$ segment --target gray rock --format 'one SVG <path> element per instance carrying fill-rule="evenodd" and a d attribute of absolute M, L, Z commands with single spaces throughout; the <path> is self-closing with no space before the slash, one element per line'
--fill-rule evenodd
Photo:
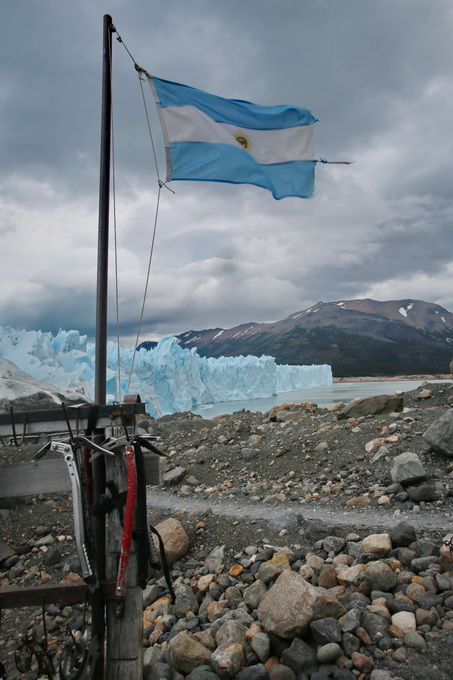
<path fill-rule="evenodd" d="M 55 538 L 50 534 L 47 535 L 42 537 L 38 539 L 35 543 L 35 547 L 49 546 L 55 543 Z"/>
<path fill-rule="evenodd" d="M 186 469 L 181 466 L 178 466 L 163 475 L 163 483 L 168 486 L 176 485 L 180 483 L 184 478 L 186 474 Z"/>
<path fill-rule="evenodd" d="M 419 539 L 416 545 L 416 551 L 418 557 L 428 556 L 439 555 L 440 549 L 439 545 L 430 540 L 424 539 Z"/>
<path fill-rule="evenodd" d="M 173 673 L 173 669 L 168 664 L 160 662 L 156 662 L 150 670 L 146 677 L 147 677 L 147 680 L 171 680 Z"/>
<path fill-rule="evenodd" d="M 415 453 L 407 451 L 395 457 L 391 471 L 391 475 L 394 482 L 398 482 L 405 486 L 427 480 L 426 479 L 426 474 L 419 458 Z"/>
<path fill-rule="evenodd" d="M 417 539 L 415 528 L 410 523 L 404 522 L 400 522 L 389 530 L 389 533 L 391 540 L 393 548 L 405 546 L 404 547 L 408 546 Z"/>
<path fill-rule="evenodd" d="M 223 644 L 218 646 L 211 655 L 211 664 L 214 670 L 220 678 L 230 678 L 234 677 L 244 663 L 244 654 L 242 645 L 237 642 L 227 644 Z"/>
<path fill-rule="evenodd" d="M 426 651 L 427 647 L 426 643 L 424 639 L 420 634 L 415 631 L 410 631 L 405 634 L 404 639 L 404 646 L 412 648 L 417 649 L 421 651 Z"/>
<path fill-rule="evenodd" d="M 323 539 L 334 533 L 336 529 L 336 524 L 322 520 L 315 519 L 313 520 L 308 520 L 305 532 L 309 538 L 315 541 Z"/>
<path fill-rule="evenodd" d="M 13 556 L 15 553 L 14 549 L 10 547 L 7 543 L 3 542 L 0 542 L 0 563 L 1 563 L 5 560 Z"/>
<path fill-rule="evenodd" d="M 453 409 L 449 409 L 427 429 L 423 436 L 424 440 L 428 443 L 432 450 L 436 452 L 449 457 L 453 457 Z"/>
<path fill-rule="evenodd" d="M 296 680 L 296 675 L 292 669 L 287 666 L 283 664 L 275 664 L 270 670 L 269 674 L 270 680 Z"/>
<path fill-rule="evenodd" d="M 379 590 L 387 592 L 393 589 L 397 582 L 397 574 L 384 562 L 379 561 L 373 564 L 370 564 L 365 572 L 364 577 L 369 584 L 372 590 Z"/>
<path fill-rule="evenodd" d="M 410 566 L 411 570 L 417 574 L 422 571 L 428 569 L 431 564 L 437 564 L 437 556 L 425 556 L 423 557 L 418 557 L 412 560 Z"/>
<path fill-rule="evenodd" d="M 264 595 L 267 591 L 267 587 L 265 583 L 260 579 L 251 584 L 244 593 L 243 599 L 249 611 L 252 611 L 256 609 Z"/>
<path fill-rule="evenodd" d="M 211 667 L 207 665 L 203 665 L 196 668 L 190 673 L 186 676 L 186 680 L 219 680 L 219 675 L 215 674 Z"/>
<path fill-rule="evenodd" d="M 253 666 L 241 668 L 235 676 L 235 680 L 268 680 L 269 675 L 262 663 L 260 663 Z"/>
<path fill-rule="evenodd" d="M 244 448 L 242 449 L 241 450 L 241 454 L 244 460 L 247 461 L 253 460 L 255 458 L 259 455 L 259 451 L 257 449 L 249 448 Z"/>
<path fill-rule="evenodd" d="M 46 554 L 44 559 L 44 563 L 48 566 L 52 566 L 57 564 L 61 561 L 62 557 L 62 556 L 58 548 L 51 548 Z"/>
<path fill-rule="evenodd" d="M 247 628 L 253 623 L 254 619 L 250 614 L 242 609 L 238 609 L 236 610 L 232 610 L 223 615 L 217 622 L 220 625 L 227 621 L 237 621 L 244 625 Z"/>
<path fill-rule="evenodd" d="M 364 611 L 362 615 L 362 626 L 370 636 L 373 639 L 375 635 L 379 634 L 387 635 L 387 631 L 389 627 L 389 622 L 385 619 L 377 614 L 368 611 Z"/>
<path fill-rule="evenodd" d="M 211 652 L 203 645 L 191 637 L 187 632 L 184 631 L 179 633 L 170 640 L 167 648 L 165 654 L 166 661 L 176 670 L 184 674 L 188 674 L 193 671 L 196 667 L 205 664 L 211 663 Z"/>
<path fill-rule="evenodd" d="M 290 570 L 284 570 L 280 575 L 261 601 L 257 611 L 258 620 L 262 623 L 266 631 L 274 633 L 281 637 L 290 639 L 298 636 L 307 630 L 311 621 L 319 618 L 330 617 L 337 618 L 346 613 L 344 606 L 323 588 L 316 588 L 298 574 Z"/>
<path fill-rule="evenodd" d="M 420 606 L 421 608 L 429 610 L 433 607 L 436 607 L 442 605 L 443 599 L 441 595 L 439 595 L 432 591 L 427 591 L 417 595 L 413 598 L 416 604 Z"/>
<path fill-rule="evenodd" d="M 317 619 L 310 624 L 310 629 L 315 641 L 319 644 L 324 645 L 331 642 L 341 643 L 342 634 L 340 625 L 336 619 L 330 617 L 330 618 Z"/>
<path fill-rule="evenodd" d="M 452 580 L 446 576 L 442 574 L 436 574 L 435 577 L 437 587 L 440 592 L 444 592 L 452 589 L 452 584 L 453 586 Z"/>
<path fill-rule="evenodd" d="M 384 670 L 380 669 L 375 669 L 371 672 L 370 679 L 371 680 L 394 680 L 395 675 L 389 671 Z"/>
<path fill-rule="evenodd" d="M 162 589 L 155 584 L 147 585 L 143 592 L 143 607 L 144 609 L 154 602 L 162 593 Z"/>
<path fill-rule="evenodd" d="M 344 538 L 336 536 L 329 536 L 324 539 L 323 544 L 324 549 L 328 552 L 333 552 L 336 554 L 340 553 L 344 547 L 346 542 Z"/>
<path fill-rule="evenodd" d="M 270 640 L 268 635 L 264 633 L 260 632 L 253 636 L 251 641 L 251 645 L 252 649 L 260 660 L 260 661 L 265 662 L 269 658 L 270 652 Z"/>
<path fill-rule="evenodd" d="M 343 634 L 342 643 L 343 650 L 346 656 L 350 657 L 352 653 L 357 651 L 360 649 L 361 643 L 359 639 L 353 634 L 348 632 Z"/>
<path fill-rule="evenodd" d="M 403 491 L 403 488 L 401 484 L 397 482 L 396 482 L 386 487 L 385 492 L 387 494 L 397 494 Z"/>
<path fill-rule="evenodd" d="M 296 513 L 290 512 L 281 515 L 272 520 L 267 524 L 266 528 L 270 531 L 280 531 L 284 529 L 292 529 L 297 527 L 299 523 L 299 515 Z"/>
<path fill-rule="evenodd" d="M 353 400 L 343 409 L 337 414 L 338 419 L 340 420 L 352 417 L 357 417 L 369 415 L 374 415 L 379 413 L 402 412 L 404 405 L 404 401 L 402 396 L 396 395 L 386 395 L 384 394 L 366 398 L 358 398 Z"/>
<path fill-rule="evenodd" d="M 163 652 L 160 648 L 153 646 L 145 649 L 144 653 L 143 662 L 144 676 L 145 680 L 148 680 L 153 667 L 155 664 L 161 662 L 163 658 Z"/>
<path fill-rule="evenodd" d="M 339 668 L 334 672 L 333 676 L 333 680 L 356 680 L 356 676 L 349 670 L 346 668 Z M 313 680 L 313 676 L 312 675 L 312 680 Z M 393 678 L 390 679 L 393 680 Z"/>
<path fill-rule="evenodd" d="M 417 607 L 415 604 L 406 602 L 398 599 L 394 599 L 387 602 L 387 607 L 392 615 L 393 614 L 403 611 L 415 613 Z"/>
<path fill-rule="evenodd" d="M 245 649 L 246 643 L 246 639 L 245 634 L 247 629 L 244 625 L 237 621 L 229 620 L 223 623 L 218 629 L 215 635 L 215 641 L 218 646 L 231 644 L 238 641 Z"/>
<path fill-rule="evenodd" d="M 361 619 L 361 615 L 359 609 L 352 608 L 343 616 L 338 620 L 341 629 L 344 634 L 349 633 L 353 631 L 360 626 Z"/>
<path fill-rule="evenodd" d="M 403 547 L 397 550 L 397 557 L 402 564 L 406 567 L 410 567 L 412 560 L 418 556 L 415 551 L 407 547 Z"/>
<path fill-rule="evenodd" d="M 205 563 L 206 568 L 210 571 L 214 571 L 216 567 L 220 566 L 223 562 L 225 558 L 225 545 L 221 545 L 223 546 L 218 546 L 212 550 L 210 554 L 207 557 Z"/>
<path fill-rule="evenodd" d="M 295 638 L 289 648 L 283 651 L 282 658 L 282 662 L 287 666 L 293 670 L 296 675 L 303 673 L 313 673 L 317 668 L 316 655 L 313 649 L 304 641 L 299 638 Z"/>
<path fill-rule="evenodd" d="M 436 500 L 437 496 L 435 487 L 431 484 L 424 484 L 414 487 L 408 487 L 407 490 L 410 499 L 417 503 L 422 502 L 431 502 Z"/>
<path fill-rule="evenodd" d="M 190 611 L 194 613 L 198 613 L 199 604 L 196 597 L 191 588 L 187 585 L 182 584 L 175 588 L 175 601 L 173 611 L 177 618 L 182 618 Z"/>
<path fill-rule="evenodd" d="M 325 664 L 332 663 L 342 654 L 342 650 L 339 644 L 333 642 L 321 646 L 317 652 L 317 659 L 320 663 Z"/>

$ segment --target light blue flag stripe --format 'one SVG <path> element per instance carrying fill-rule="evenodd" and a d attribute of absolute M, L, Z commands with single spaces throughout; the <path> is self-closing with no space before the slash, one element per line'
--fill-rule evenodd
<path fill-rule="evenodd" d="M 149 81 L 155 96 L 164 135 L 167 159 L 167 180 L 213 181 L 240 184 L 244 183 L 256 185 L 269 190 L 276 199 L 292 196 L 307 198 L 313 195 L 316 162 L 313 158 L 311 137 L 313 125 L 317 120 L 309 110 L 292 106 L 263 106 L 239 100 L 229 100 L 177 83 L 151 77 Z M 234 126 L 233 132 L 227 132 L 225 126 Z M 286 130 L 297 137 L 281 135 Z M 178 117 L 169 114 L 180 110 Z M 264 156 L 257 151 L 266 149 Z"/>
<path fill-rule="evenodd" d="M 308 109 L 288 105 L 265 106 L 241 100 L 227 99 L 181 84 L 153 77 L 153 81 L 160 103 L 161 107 L 190 105 L 199 109 L 216 121 L 257 129 L 277 129 L 314 124 L 317 120 Z"/>
<path fill-rule="evenodd" d="M 244 183 L 256 185 L 269 190 L 276 199 L 292 196 L 304 198 L 310 198 L 313 194 L 316 161 L 294 161 L 285 163 L 260 165 L 256 163 L 251 156 L 247 155 L 244 151 L 231 146 L 219 144 L 200 144 L 191 142 L 183 143 L 170 143 L 171 166 L 172 170 L 171 179 L 177 180 L 214 181 L 240 184 Z M 230 179 L 218 179 L 222 177 Z"/>

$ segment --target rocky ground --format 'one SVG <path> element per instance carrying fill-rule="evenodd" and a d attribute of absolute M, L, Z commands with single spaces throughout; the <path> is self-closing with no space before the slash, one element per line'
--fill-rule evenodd
<path fill-rule="evenodd" d="M 176 611 L 158 599 L 167 592 L 162 578 L 152 581 L 145 602 L 145 677 L 184 677 L 193 669 L 187 658 L 195 641 L 200 644 L 198 661 L 211 664 L 203 680 L 215 680 L 214 669 L 218 677 L 270 677 L 279 680 L 371 678 L 375 680 L 432 678 L 444 680 L 453 676 L 453 568 L 443 540 L 453 534 L 453 457 L 433 451 L 424 434 L 453 404 L 452 383 L 431 383 L 404 395 L 404 409 L 377 413 L 342 413 L 340 408 L 321 409 L 309 404 L 277 408 L 266 414 L 241 411 L 209 421 L 188 413 L 141 421 L 140 427 L 161 437 L 160 447 L 171 455 L 162 466 L 162 485 L 148 489 L 150 512 L 156 525 L 170 517 L 178 520 L 188 541 L 172 568 L 178 596 Z M 0 583 L 2 588 L 81 579 L 74 543 L 70 498 L 62 494 L 4 502 L 0 514 Z M 294 593 L 308 582 L 319 608 L 320 585 L 337 604 L 311 616 L 322 623 L 294 631 L 281 611 L 279 621 L 270 622 L 265 605 L 280 588 L 284 590 L 272 609 L 285 600 L 285 588 Z M 30 609 L 12 609 L 1 612 L 0 655 L 10 678 L 29 677 L 16 671 L 13 658 L 18 636 L 33 627 L 42 634 L 41 612 Z M 84 608 L 48 606 L 46 616 L 49 650 L 57 662 L 68 624 L 79 628 Z M 4 447 L 0 449 L 2 464 L 30 460 L 37 447 Z M 221 646 L 236 643 L 240 639 L 239 665 Z M 228 612 L 236 612 L 234 630 L 220 630 Z M 259 582 L 260 589 L 253 599 L 250 588 Z"/>

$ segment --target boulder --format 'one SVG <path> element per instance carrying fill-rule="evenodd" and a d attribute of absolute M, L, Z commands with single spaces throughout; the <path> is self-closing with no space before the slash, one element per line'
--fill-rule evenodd
<path fill-rule="evenodd" d="M 400 522 L 390 529 L 389 533 L 393 548 L 400 547 L 407 547 L 413 542 L 417 540 L 417 535 L 414 526 L 407 522 L 402 521 L 404 522 Z"/>
<path fill-rule="evenodd" d="M 371 553 L 379 557 L 387 557 L 392 549 L 392 544 L 391 539 L 388 533 L 383 533 L 379 534 L 370 534 L 362 540 L 362 549 L 364 553 Z"/>
<path fill-rule="evenodd" d="M 210 664 L 211 658 L 211 652 L 203 645 L 190 636 L 186 631 L 182 631 L 170 640 L 166 652 L 166 659 L 171 666 L 177 671 L 184 674 L 188 674 L 201 665 Z"/>
<path fill-rule="evenodd" d="M 449 409 L 429 427 L 423 435 L 424 440 L 428 443 L 432 450 L 436 452 L 449 457 L 453 457 L 453 409 Z"/>
<path fill-rule="evenodd" d="M 315 587 L 298 574 L 290 570 L 284 570 L 277 579 L 274 585 L 270 588 L 261 601 L 257 611 L 258 619 L 268 633 L 273 633 L 285 639 L 292 639 L 308 631 L 311 622 L 320 618 L 330 617 L 337 618 L 345 614 L 346 610 L 338 600 L 330 595 L 328 591 L 323 588 Z"/>
<path fill-rule="evenodd" d="M 358 398 L 351 401 L 345 408 L 338 412 L 337 416 L 339 420 L 351 417 L 357 417 L 371 415 L 375 415 L 380 413 L 399 412 L 403 411 L 404 403 L 403 397 L 399 395 L 388 395 L 384 394 L 366 398 Z"/>
<path fill-rule="evenodd" d="M 437 495 L 435 487 L 433 484 L 423 484 L 413 487 L 408 487 L 407 491 L 409 498 L 417 503 L 424 502 L 432 502 L 437 499 Z"/>
<path fill-rule="evenodd" d="M 168 564 L 171 565 L 186 554 L 189 548 L 189 538 L 183 527 L 182 523 L 177 519 L 173 518 L 169 518 L 154 527 L 159 533 L 163 541 Z M 157 537 L 153 537 L 157 551 L 159 551 L 159 545 Z"/>
<path fill-rule="evenodd" d="M 178 466 L 173 469 L 167 472 L 163 477 L 163 481 L 166 486 L 170 486 L 177 485 L 183 480 L 187 472 L 185 468 L 181 466 Z"/>
<path fill-rule="evenodd" d="M 395 457 L 391 471 L 391 475 L 394 482 L 399 482 L 404 486 L 421 482 L 426 480 L 426 474 L 419 458 L 415 453 L 407 451 Z"/>

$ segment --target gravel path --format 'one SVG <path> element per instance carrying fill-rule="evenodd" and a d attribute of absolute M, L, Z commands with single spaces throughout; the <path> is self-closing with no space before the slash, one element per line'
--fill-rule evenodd
<path fill-rule="evenodd" d="M 210 499 L 208 503 L 212 510 L 213 515 L 231 520 L 247 518 L 268 523 L 272 520 L 288 513 L 295 513 L 301 516 L 306 520 L 319 520 L 347 527 L 361 525 L 367 528 L 380 527 L 390 528 L 400 521 L 407 521 L 416 528 L 422 530 L 453 531 L 453 517 L 448 513 L 448 518 L 438 512 L 426 511 L 421 514 L 407 513 L 396 514 L 383 512 L 382 509 L 368 508 L 358 511 L 350 509 L 342 511 L 335 509 L 327 509 L 319 506 L 315 509 L 301 508 L 296 510 L 293 505 L 284 505 L 272 506 L 236 500 Z M 148 505 L 151 510 L 169 513 L 190 513 L 196 511 L 203 502 L 192 497 L 187 498 L 158 489 L 148 490 Z"/>

